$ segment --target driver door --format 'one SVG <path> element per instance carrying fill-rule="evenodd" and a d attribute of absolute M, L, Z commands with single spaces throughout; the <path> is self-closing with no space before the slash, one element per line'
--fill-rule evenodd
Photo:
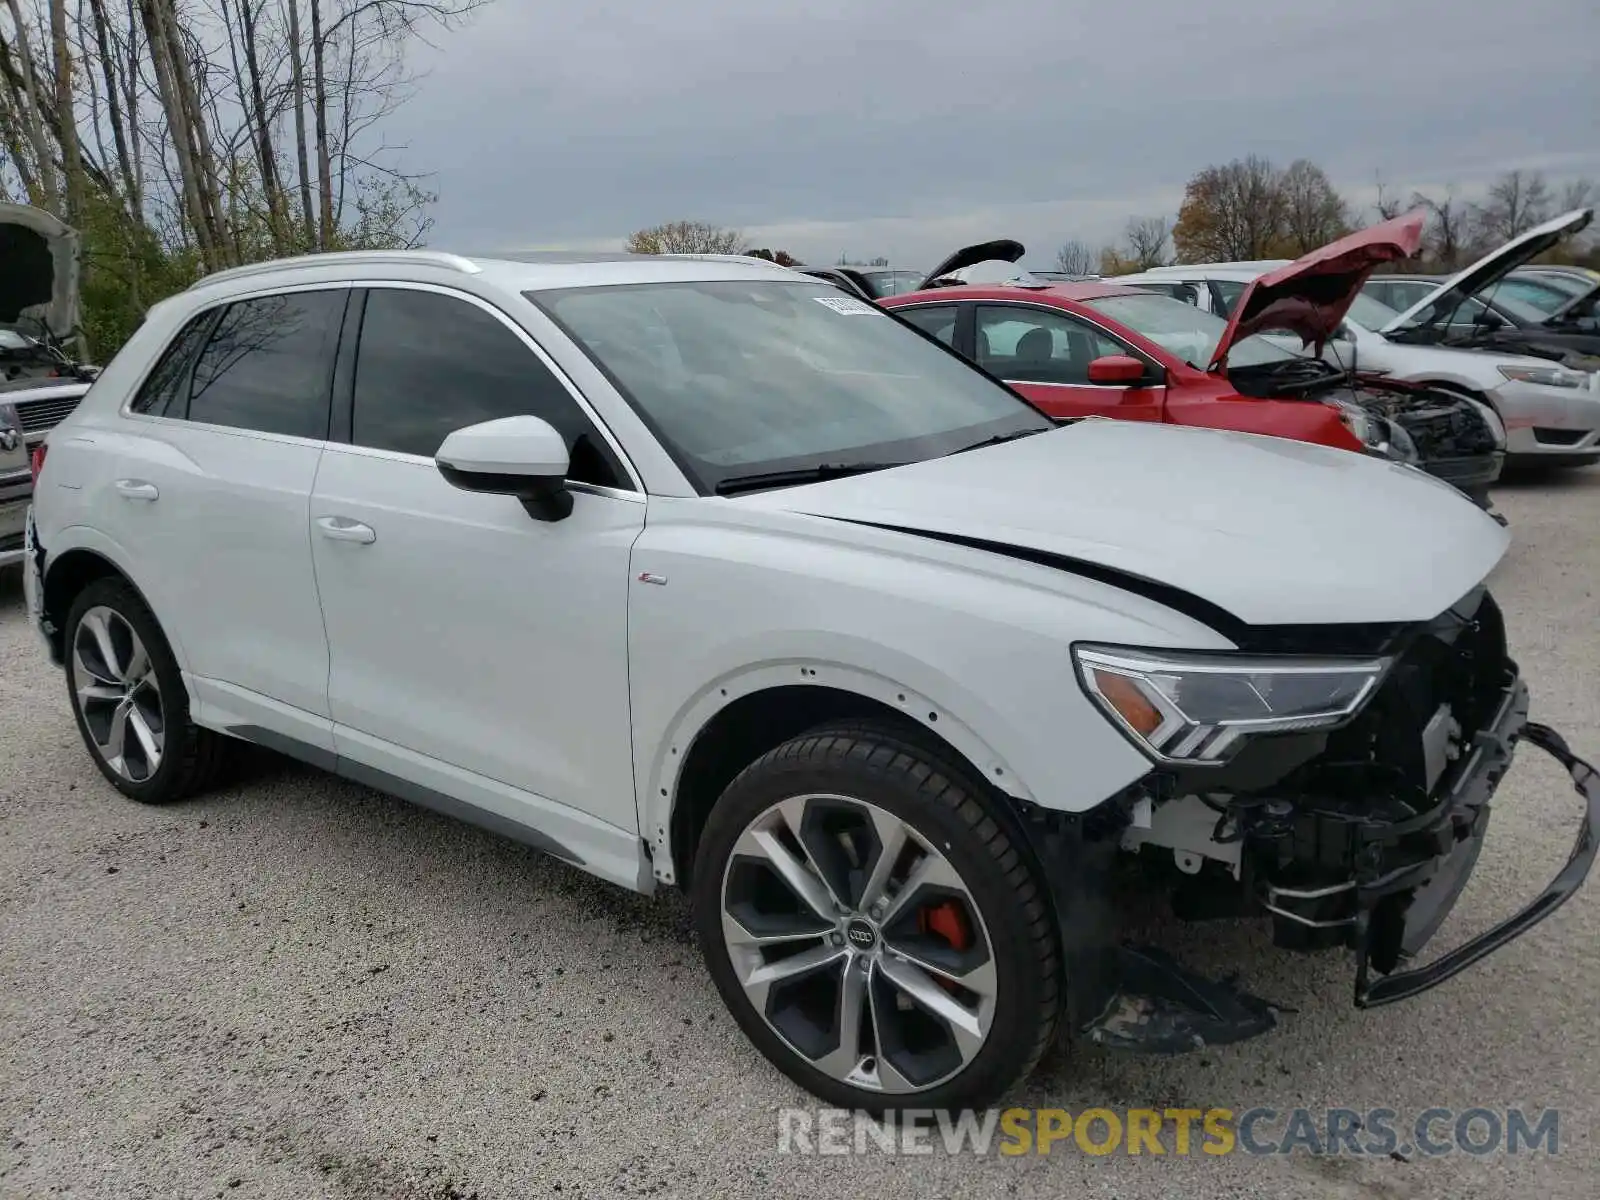
<path fill-rule="evenodd" d="M 477 298 L 428 287 L 372 286 L 362 301 L 353 376 L 312 492 L 308 528 L 329 643 L 328 693 L 336 751 L 347 774 L 445 811 L 465 806 L 471 819 L 502 828 L 619 883 L 636 884 L 637 836 L 626 651 L 630 553 L 644 525 L 646 502 L 587 411 L 512 320 Z M 540 416 L 564 435 L 571 458 L 572 512 L 562 520 L 537 520 L 512 496 L 463 491 L 446 482 L 431 457 L 448 432 L 512 414 Z"/>
<path fill-rule="evenodd" d="M 1089 322 L 1061 310 L 1032 305 L 979 303 L 975 306 L 974 357 L 980 367 L 1009 384 L 1048 415 L 1057 419 L 1097 416 L 1128 420 L 1162 421 L 1165 392 L 1163 385 L 1095 384 L 1089 380 L 1089 364 L 1097 358 L 1112 356 L 1143 357 Z"/>

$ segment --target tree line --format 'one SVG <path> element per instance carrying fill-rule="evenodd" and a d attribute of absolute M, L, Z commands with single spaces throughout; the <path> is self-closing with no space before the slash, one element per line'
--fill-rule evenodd
<path fill-rule="evenodd" d="M 1119 241 L 1096 250 L 1081 240 L 1069 240 L 1058 250 L 1056 268 L 1074 274 L 1118 275 L 1176 263 L 1298 258 L 1362 226 L 1362 209 L 1340 194 L 1322 168 L 1304 158 L 1281 168 L 1264 157 L 1252 156 L 1202 169 L 1188 181 L 1176 217 L 1130 217 Z M 1397 194 L 1379 178 L 1371 216 L 1381 221 L 1419 207 L 1428 215 L 1424 243 L 1416 258 L 1389 266 L 1393 271 L 1452 272 L 1557 214 L 1600 202 L 1600 185 L 1585 178 L 1553 181 L 1537 171 L 1510 170 L 1495 178 L 1478 199 L 1466 199 L 1456 187 Z M 1542 260 L 1586 263 L 1600 268 L 1600 244 L 1581 240 L 1552 249 Z"/>
<path fill-rule="evenodd" d="M 83 321 L 86 340 L 101 356 L 116 350 L 151 303 L 212 270 L 296 252 L 418 245 L 430 225 L 423 176 L 403 172 L 377 126 L 411 94 L 405 51 L 428 27 L 450 28 L 490 0 L 71 0 L 4 0 L 0 8 L 0 201 L 27 203 L 50 211 L 83 234 Z"/>

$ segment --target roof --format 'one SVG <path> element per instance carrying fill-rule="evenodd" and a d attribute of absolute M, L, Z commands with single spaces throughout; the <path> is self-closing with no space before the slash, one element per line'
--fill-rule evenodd
<path fill-rule="evenodd" d="M 883 298 L 882 304 L 892 305 L 906 302 L 911 296 L 925 300 L 930 297 L 947 301 L 978 299 L 1041 297 L 1079 302 L 1137 293 L 1136 289 L 1105 281 L 1052 283 L 1044 286 L 1004 282 L 985 282 L 926 289 Z"/>
<path fill-rule="evenodd" d="M 799 273 L 758 258 L 740 255 L 638 255 L 612 252 L 508 251 L 470 255 L 433 250 L 335 252 L 305 255 L 251 264 L 212 273 L 191 286 L 190 291 L 213 289 L 231 291 L 280 283 L 309 283 L 372 279 L 445 282 L 476 280 L 522 291 L 593 285 L 614 285 L 649 282 L 757 279 L 800 279 Z"/>
<path fill-rule="evenodd" d="M 1174 280 L 1212 279 L 1235 280 L 1249 282 L 1269 272 L 1288 265 L 1292 260 L 1281 259 L 1248 262 L 1176 265 L 1118 277 L 1125 280 L 1149 281 Z"/>

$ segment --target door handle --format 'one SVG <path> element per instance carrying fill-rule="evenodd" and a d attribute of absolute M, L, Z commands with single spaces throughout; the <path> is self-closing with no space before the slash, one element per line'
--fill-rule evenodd
<path fill-rule="evenodd" d="M 376 539 L 376 532 L 368 525 L 348 518 L 333 516 L 318 517 L 316 523 L 322 535 L 332 540 L 347 541 L 363 544 L 372 544 Z"/>
<path fill-rule="evenodd" d="M 144 481 L 132 479 L 121 479 L 116 481 L 115 488 L 122 497 L 132 500 L 154 501 L 158 499 L 159 491 L 155 485 Z"/>

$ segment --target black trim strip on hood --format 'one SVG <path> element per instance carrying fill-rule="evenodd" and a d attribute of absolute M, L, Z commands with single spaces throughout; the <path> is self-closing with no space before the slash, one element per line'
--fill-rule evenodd
<path fill-rule="evenodd" d="M 832 517 L 843 522 L 957 545 L 1068 572 L 1143 597 L 1187 616 L 1225 636 L 1243 650 L 1258 653 L 1367 655 L 1391 652 L 1411 626 L 1405 623 L 1360 623 L 1300 625 L 1252 625 L 1215 603 L 1182 589 L 1137 574 L 1066 555 L 986 539 L 848 518 Z"/>

